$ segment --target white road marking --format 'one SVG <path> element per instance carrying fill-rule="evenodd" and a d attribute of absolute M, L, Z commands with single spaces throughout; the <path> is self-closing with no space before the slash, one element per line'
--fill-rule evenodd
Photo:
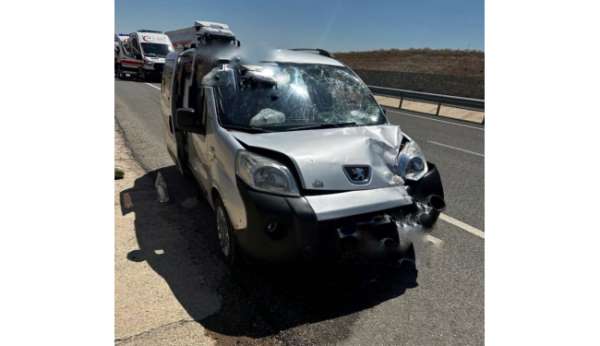
<path fill-rule="evenodd" d="M 436 246 L 439 246 L 443 244 L 444 242 L 444 241 L 440 239 L 429 234 L 425 234 L 424 239 L 426 241 Z"/>
<path fill-rule="evenodd" d="M 452 217 L 447 215 L 448 214 L 441 213 L 439 217 L 441 219 L 446 222 L 451 224 L 465 231 L 483 239 L 484 239 L 484 232 L 474 227 Z"/>
<path fill-rule="evenodd" d="M 456 126 L 469 128 L 478 130 L 480 131 L 484 131 L 484 128 L 480 127 L 472 126 L 464 124 L 447 121 L 432 118 L 413 114 L 405 113 L 401 113 L 397 111 L 391 110 L 389 108 L 387 109 L 391 112 L 396 113 L 399 115 L 413 117 L 442 123 Z"/>
<path fill-rule="evenodd" d="M 429 140 L 427 141 L 429 143 L 440 146 L 455 150 L 470 154 L 475 155 L 480 157 L 484 157 L 484 154 L 483 154 L 465 149 L 437 142 Z"/>
<path fill-rule="evenodd" d="M 150 83 L 144 83 L 144 84 L 149 86 L 160 91 L 160 87 L 158 87 Z"/>

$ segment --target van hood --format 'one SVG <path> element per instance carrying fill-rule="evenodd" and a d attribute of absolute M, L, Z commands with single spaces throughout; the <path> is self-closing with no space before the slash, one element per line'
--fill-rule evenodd
<path fill-rule="evenodd" d="M 260 148 L 278 152 L 283 154 L 290 158 L 299 174 L 302 186 L 308 190 L 338 190 L 343 191 L 380 188 L 404 184 L 402 178 L 395 173 L 396 160 L 404 135 L 399 127 L 395 125 L 378 125 L 327 129 L 263 133 L 254 134 L 236 131 L 231 131 L 232 135 L 246 146 Z"/>

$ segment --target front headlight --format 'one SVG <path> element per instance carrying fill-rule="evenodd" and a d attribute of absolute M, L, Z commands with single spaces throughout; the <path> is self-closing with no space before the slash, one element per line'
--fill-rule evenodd
<path fill-rule="evenodd" d="M 399 175 L 405 179 L 417 181 L 428 171 L 427 162 L 420 148 L 417 143 L 411 140 L 412 141 L 407 142 L 399 154 L 397 163 Z"/>
<path fill-rule="evenodd" d="M 287 167 L 273 160 L 250 152 L 245 150 L 241 150 L 237 153 L 236 160 L 236 173 L 239 178 L 254 189 L 262 191 L 290 196 L 299 196 L 299 192 L 293 176 Z"/>

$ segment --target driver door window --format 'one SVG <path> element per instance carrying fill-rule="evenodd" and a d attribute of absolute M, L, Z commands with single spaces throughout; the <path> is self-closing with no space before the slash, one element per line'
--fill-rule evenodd
<path fill-rule="evenodd" d="M 206 135 L 206 120 L 207 114 L 206 109 L 207 111 L 206 102 L 206 94 L 204 88 L 194 88 L 197 92 L 193 95 L 189 95 L 193 101 L 191 105 L 198 117 L 198 122 L 201 127 L 201 135 Z"/>

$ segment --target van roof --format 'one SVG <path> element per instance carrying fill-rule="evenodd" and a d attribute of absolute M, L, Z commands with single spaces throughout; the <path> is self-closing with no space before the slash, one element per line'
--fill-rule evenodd
<path fill-rule="evenodd" d="M 297 51 L 285 49 L 278 49 L 273 51 L 271 57 L 264 59 L 263 63 L 269 62 L 282 63 L 309 64 L 316 64 L 338 66 L 346 66 L 335 59 L 318 54 L 305 51 Z M 232 59 L 236 56 L 237 50 L 228 50 L 230 51 L 225 51 L 221 54 L 213 57 L 215 61 L 222 60 L 226 61 Z M 213 76 L 219 69 L 217 66 L 203 77 L 202 84 L 207 85 L 211 85 L 214 83 Z M 175 52 L 170 58 L 174 60 L 178 56 Z M 169 61 L 169 56 L 167 58 Z"/>
<path fill-rule="evenodd" d="M 234 48 L 221 51 L 211 57 L 214 61 L 223 60 L 231 60 L 239 56 L 244 63 L 276 62 L 281 63 L 315 64 L 320 64 L 338 66 L 343 66 L 345 65 L 333 58 L 318 54 L 317 52 L 312 52 L 304 50 L 300 51 L 285 49 L 276 49 L 268 53 L 271 53 L 257 60 L 260 61 L 248 62 L 249 61 L 244 62 L 244 54 L 240 55 L 241 52 L 239 48 Z M 199 53 L 203 51 L 195 50 Z"/>
<path fill-rule="evenodd" d="M 276 49 L 273 54 L 273 61 L 276 62 L 299 63 L 314 64 L 319 64 L 339 66 L 344 66 L 342 63 L 330 57 L 325 56 L 320 54 L 307 51 L 299 51 L 284 49 Z"/>

